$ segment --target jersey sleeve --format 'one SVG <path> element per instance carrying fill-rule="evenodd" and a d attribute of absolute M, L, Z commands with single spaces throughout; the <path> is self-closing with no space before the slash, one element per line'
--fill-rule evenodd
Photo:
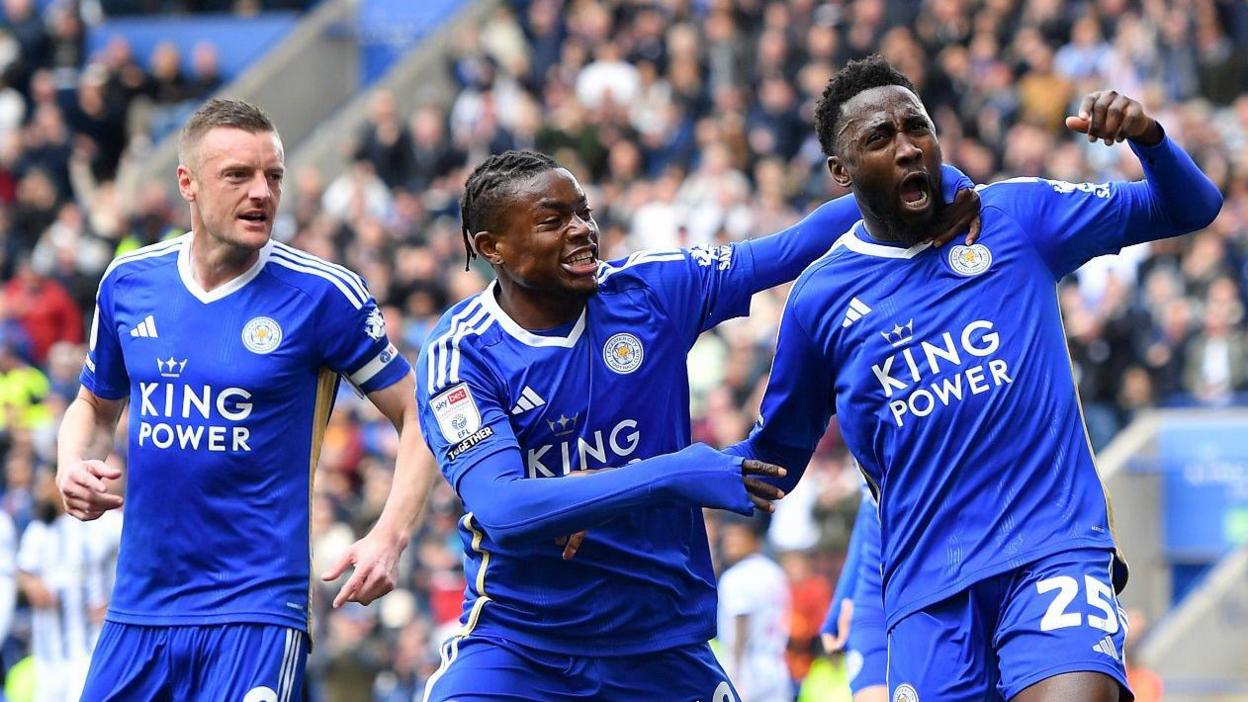
<path fill-rule="evenodd" d="M 95 311 L 93 316 L 89 341 L 89 349 L 80 378 L 81 384 L 97 396 L 110 400 L 122 399 L 128 395 L 130 383 L 114 318 L 114 288 L 118 276 L 105 276 L 97 291 Z"/>
<path fill-rule="evenodd" d="M 442 472 L 452 487 L 458 491 L 461 478 L 476 463 L 504 449 L 520 450 L 506 411 L 505 390 L 476 349 L 460 345 L 453 333 L 432 336 L 417 361 L 417 400 L 422 433 Z M 523 469 L 522 461 L 516 460 L 517 476 Z"/>
<path fill-rule="evenodd" d="M 1144 168 L 1146 179 L 1138 182 L 1080 183 L 1034 178 L 1020 178 L 988 186 L 984 199 L 1010 214 L 1028 234 L 1033 244 L 1055 277 L 1059 278 L 1072 272 L 1092 258 L 1117 252 L 1126 246 L 1182 234 L 1207 225 L 1216 215 L 1223 202 L 1216 186 L 1202 173 L 1188 155 L 1166 137 L 1158 145 L 1146 147 L 1130 143 Z"/>
<path fill-rule="evenodd" d="M 350 297 L 336 289 L 327 292 L 321 304 L 318 319 L 322 364 L 343 376 L 362 393 L 368 393 L 386 388 L 399 380 L 410 371 L 410 365 L 388 338 L 384 318 L 381 311 L 358 277 L 351 276 L 357 284 L 349 288 Z"/>
<path fill-rule="evenodd" d="M 662 306 L 689 344 L 701 333 L 727 319 L 748 314 L 753 288 L 753 260 L 746 246 L 740 243 L 704 248 L 657 250 L 640 252 L 623 261 L 606 264 L 600 273 L 600 283 L 619 271 L 635 266 L 637 272 L 657 295 Z"/>

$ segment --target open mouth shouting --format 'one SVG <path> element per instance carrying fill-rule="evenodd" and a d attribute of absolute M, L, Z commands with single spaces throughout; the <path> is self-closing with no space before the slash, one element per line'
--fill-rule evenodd
<path fill-rule="evenodd" d="M 927 211 L 932 203 L 932 191 L 930 179 L 926 173 L 921 171 L 916 171 L 904 177 L 899 184 L 899 198 L 902 211 L 907 213 L 918 214 Z"/>

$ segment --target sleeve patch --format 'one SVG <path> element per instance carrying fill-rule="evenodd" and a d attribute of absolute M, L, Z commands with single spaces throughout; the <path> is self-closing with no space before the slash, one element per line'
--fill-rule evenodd
<path fill-rule="evenodd" d="M 453 386 L 431 399 L 430 405 L 445 440 L 449 443 L 459 442 L 471 436 L 481 428 L 481 414 L 466 383 L 460 383 Z"/>
<path fill-rule="evenodd" d="M 370 312 L 365 323 L 365 333 L 371 338 L 375 340 L 379 340 L 386 336 L 386 327 L 383 314 L 379 308 L 374 307 Z"/>
<path fill-rule="evenodd" d="M 466 452 L 482 443 L 488 438 L 494 435 L 493 427 L 486 426 L 472 434 L 450 449 L 448 453 L 448 459 L 453 461 L 461 455 Z"/>
<path fill-rule="evenodd" d="M 1077 192 L 1083 192 L 1107 200 L 1110 196 L 1110 187 L 1109 183 L 1096 184 L 1090 183 L 1073 183 L 1065 181 L 1055 180 L 1049 180 L 1047 181 L 1057 194 L 1071 194 Z"/>
<path fill-rule="evenodd" d="M 731 245 L 725 244 L 709 248 L 696 246 L 689 249 L 689 253 L 700 266 L 707 267 L 717 264 L 717 270 L 727 270 L 731 265 L 733 250 Z"/>

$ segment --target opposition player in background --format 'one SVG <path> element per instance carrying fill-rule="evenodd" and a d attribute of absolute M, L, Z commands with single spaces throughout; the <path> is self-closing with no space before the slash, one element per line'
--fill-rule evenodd
<path fill-rule="evenodd" d="M 429 487 L 433 472 L 421 447 L 411 368 L 387 338 L 382 315 L 360 277 L 345 269 L 270 239 L 284 176 L 282 143 L 273 124 L 259 109 L 240 101 L 210 100 L 190 118 L 179 139 L 178 186 L 190 209 L 191 233 L 117 258 L 101 279 L 81 392 L 66 412 L 58 439 L 58 482 L 68 513 L 86 521 L 122 505 L 122 498 L 106 493 L 103 481 L 120 475 L 100 460 L 99 434 L 111 436 L 121 411 L 129 403 L 126 514 L 114 591 L 82 698 L 90 700 L 177 699 L 287 701 L 301 685 L 310 625 L 309 519 L 312 474 L 341 375 L 368 397 L 400 432 L 392 491 L 373 530 L 349 549 L 330 576 L 354 563 L 356 571 L 334 600 L 368 602 L 392 589 L 395 566 Z"/>
<path fill-rule="evenodd" d="M 785 653 L 788 642 L 790 607 L 789 582 L 784 570 L 762 551 L 769 520 L 766 511 L 747 518 L 730 515 L 721 520 L 718 531 L 725 568 L 718 580 L 717 636 L 725 669 L 743 699 L 752 702 L 792 702 L 794 695 Z"/>
<path fill-rule="evenodd" d="M 34 702 L 77 702 L 81 697 L 93 649 L 99 634 L 113 579 L 123 517 L 119 511 L 110 511 L 94 521 L 84 522 L 65 514 L 53 475 L 45 472 L 39 476 L 36 488 L 35 519 L 24 530 L 17 553 L 17 576 L 20 587 L 32 609 L 31 646 L 35 670 Z"/>
<path fill-rule="evenodd" d="M 849 542 L 846 559 L 828 612 L 821 629 L 821 638 L 825 651 L 830 653 L 844 649 L 846 673 L 855 702 L 886 702 L 888 698 L 886 678 L 887 646 L 882 596 L 880 527 L 876 503 L 865 486 Z"/>
<path fill-rule="evenodd" d="M 781 486 L 795 482 L 835 411 L 844 437 L 880 505 L 890 695 L 897 701 L 980 700 L 995 693 L 1023 702 L 1130 699 L 1121 658 L 1123 632 L 1115 592 L 1126 580 L 1116 561 L 1106 500 L 1083 427 L 1057 304 L 1056 282 L 1089 259 L 1129 245 L 1192 231 L 1211 223 L 1222 203 L 1216 187 L 1137 102 L 1111 91 L 1089 94 L 1066 124 L 1091 139 L 1127 142 L 1143 164 L 1146 180 L 1095 185 L 1022 178 L 984 187 L 980 243 L 935 251 L 925 241 L 939 187 L 941 152 L 931 121 L 908 79 L 877 57 L 847 65 L 831 79 L 816 109 L 818 131 L 834 180 L 852 189 L 865 218 L 798 279 L 786 304 L 759 425 L 734 452 L 795 468 Z M 871 313 L 849 315 L 865 305 Z"/>
<path fill-rule="evenodd" d="M 435 328 L 416 365 L 422 428 L 442 471 L 466 506 L 459 530 L 465 549 L 467 581 L 461 631 L 442 645 L 443 664 L 426 685 L 426 699 L 668 699 L 737 700 L 707 643 L 715 635 L 715 585 L 701 508 L 716 507 L 747 513 L 779 495 L 754 476 L 775 476 L 776 467 L 737 459 L 691 442 L 686 354 L 700 333 L 725 319 L 747 313 L 751 294 L 794 278 L 860 215 L 850 196 L 825 204 L 797 225 L 774 236 L 707 249 L 645 251 L 611 263 L 598 261 L 598 229 L 584 191 L 571 173 L 540 153 L 510 152 L 488 158 L 469 176 L 461 208 L 466 246 L 489 262 L 498 278 L 483 291 L 451 307 Z M 950 238 L 978 214 L 978 203 L 966 193 L 948 210 Z M 572 560 L 554 540 L 593 527 Z M 958 172 L 951 170 L 949 198 Z"/>

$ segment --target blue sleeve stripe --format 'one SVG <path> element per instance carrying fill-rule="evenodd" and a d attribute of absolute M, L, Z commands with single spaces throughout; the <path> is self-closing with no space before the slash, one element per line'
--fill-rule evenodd
<path fill-rule="evenodd" d="M 360 299 L 345 285 L 341 279 L 322 270 L 308 266 L 292 260 L 275 251 L 270 261 L 278 265 L 297 271 L 317 276 L 333 284 L 347 299 L 355 309 L 361 309 L 368 298 Z"/>
<path fill-rule="evenodd" d="M 360 276 L 344 266 L 331 262 L 280 242 L 275 242 L 275 250 L 284 254 L 291 260 L 300 262 L 310 266 L 318 268 L 337 275 L 349 285 L 363 299 L 367 299 L 369 295 L 366 284 Z"/>

